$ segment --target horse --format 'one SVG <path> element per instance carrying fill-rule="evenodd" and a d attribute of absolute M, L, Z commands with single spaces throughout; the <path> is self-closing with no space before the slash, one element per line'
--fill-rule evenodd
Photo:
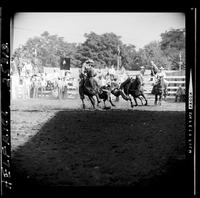
<path fill-rule="evenodd" d="M 156 95 L 155 96 L 155 100 L 154 104 L 157 105 L 158 100 L 158 95 L 159 97 L 159 102 L 158 104 L 161 105 L 163 96 L 164 96 L 164 100 L 166 99 L 167 91 L 167 85 L 164 80 L 163 76 L 159 76 L 156 83 L 153 88 L 152 90 L 152 94 Z"/>
<path fill-rule="evenodd" d="M 88 96 L 88 97 L 92 104 L 94 110 L 95 108 L 95 98 L 94 100 L 93 96 L 96 96 L 97 100 L 97 106 L 99 106 L 100 101 L 98 99 L 99 86 L 98 85 L 95 80 L 94 83 L 94 89 L 92 88 L 88 77 L 85 75 L 81 73 L 79 77 L 80 77 L 79 86 L 79 94 L 82 101 L 83 109 L 85 109 L 85 102 L 84 104 L 85 95 Z"/>
<path fill-rule="evenodd" d="M 120 89 L 124 89 L 124 93 L 125 93 L 127 97 L 126 96 L 126 100 L 129 100 L 131 104 L 132 109 L 133 107 L 133 105 L 131 97 L 129 97 L 130 93 L 131 95 L 134 99 L 135 103 L 135 106 L 139 106 L 138 105 L 136 98 L 139 98 L 143 106 L 143 103 L 141 97 L 144 98 L 145 102 L 144 106 L 145 105 L 149 104 L 148 103 L 146 98 L 144 94 L 144 92 L 142 86 L 142 80 L 140 75 L 136 75 L 136 78 L 135 79 L 131 79 L 129 78 L 121 84 Z"/>

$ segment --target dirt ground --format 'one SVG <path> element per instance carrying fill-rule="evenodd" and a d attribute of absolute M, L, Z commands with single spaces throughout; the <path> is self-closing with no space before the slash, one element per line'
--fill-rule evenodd
<path fill-rule="evenodd" d="M 92 110 L 90 103 L 86 101 L 87 109 L 83 111 L 80 99 L 52 100 L 54 99 L 33 99 L 29 100 L 15 100 L 11 101 L 11 132 L 12 154 L 12 175 L 14 184 L 13 191 L 21 194 L 24 188 L 33 191 L 36 189 L 47 189 L 50 193 L 53 189 L 60 190 L 67 189 L 71 186 L 131 186 L 135 193 L 156 193 L 160 192 L 165 193 L 187 193 L 185 188 L 186 184 L 184 180 L 185 162 L 185 103 L 175 103 L 171 98 L 163 102 L 161 106 L 157 106 L 153 105 L 153 99 L 149 99 L 149 105 L 131 108 L 129 102 L 123 101 L 115 102 L 116 107 L 108 110 L 99 109 Z"/>

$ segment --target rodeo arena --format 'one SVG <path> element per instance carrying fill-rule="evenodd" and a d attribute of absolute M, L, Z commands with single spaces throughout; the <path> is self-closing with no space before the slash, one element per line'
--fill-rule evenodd
<path fill-rule="evenodd" d="M 83 62 L 81 68 L 75 68 L 71 67 L 69 58 L 64 58 L 60 68 L 44 67 L 42 72 L 37 70 L 29 60 L 21 59 L 20 68 L 12 60 L 11 65 L 11 121 L 12 163 L 13 191 L 20 194 L 27 188 L 32 192 L 39 190 L 50 193 L 56 190 L 64 190 L 71 186 L 133 186 L 133 192 L 141 194 L 161 193 L 167 195 L 173 193 L 178 194 L 186 191 L 184 178 L 185 142 L 185 70 L 164 70 L 161 65 L 156 65 L 152 60 L 147 70 L 147 65 L 141 65 L 140 70 L 134 71 L 127 70 L 122 66 L 113 66 L 101 69 L 95 67 L 95 61 L 88 59 Z"/>

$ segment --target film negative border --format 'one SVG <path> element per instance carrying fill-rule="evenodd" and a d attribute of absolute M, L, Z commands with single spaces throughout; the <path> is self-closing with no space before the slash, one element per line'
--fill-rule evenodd
<path fill-rule="evenodd" d="M 8 11 L 3 6 L 0 10 L 1 25 L 0 23 L 2 31 L 0 35 L 1 56 L 0 68 L 1 66 L 1 84 L 0 82 L 1 91 L 0 95 L 1 101 L 1 130 L 2 134 L 1 149 L 1 195 L 5 195 L 12 190 L 13 183 L 12 183 L 11 160 L 11 149 L 10 126 L 10 56 L 10 16 Z M 196 88 L 196 61 L 195 63 L 196 58 L 195 39 L 196 29 L 195 16 L 196 8 L 189 8 L 186 12 L 186 39 L 187 53 L 188 57 L 186 61 L 187 65 L 188 65 L 186 75 L 187 82 L 186 86 L 186 90 L 188 98 L 186 105 L 186 154 L 189 173 L 188 173 L 191 184 L 188 188 L 190 188 L 191 194 L 196 195 L 196 147 L 196 119 L 196 98 L 195 94 Z"/>
<path fill-rule="evenodd" d="M 189 180 L 188 186 L 189 190 L 193 196 L 197 196 L 196 181 L 196 130 L 195 126 L 196 118 L 195 120 L 196 104 L 196 97 L 195 99 L 196 91 L 196 57 L 196 35 L 196 15 L 195 17 L 196 8 L 190 8 L 186 14 L 186 55 L 187 53 L 186 60 L 186 65 L 187 63 L 186 72 L 186 94 L 187 92 L 186 110 L 186 156 L 188 172 L 186 175 L 187 175 L 187 180 Z"/>
<path fill-rule="evenodd" d="M 0 61 L 1 73 L 1 136 L 2 134 L 1 141 L 1 195 L 5 196 L 10 191 L 12 187 L 11 176 L 11 148 L 10 127 L 10 37 L 9 39 L 10 35 L 9 36 L 10 29 L 9 14 L 5 8 L 1 7 L 1 40 L 1 57 Z"/>

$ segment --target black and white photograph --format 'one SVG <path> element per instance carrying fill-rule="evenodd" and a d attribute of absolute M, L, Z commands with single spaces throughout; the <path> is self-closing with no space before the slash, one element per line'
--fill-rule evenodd
<path fill-rule="evenodd" d="M 11 182 L 10 189 L 11 193 L 19 195 L 28 193 L 48 193 L 74 191 L 74 187 L 80 187 L 84 189 L 117 189 L 124 187 L 134 195 L 173 195 L 188 196 L 194 193 L 194 179 L 188 170 L 187 156 L 188 150 L 187 134 L 188 130 L 187 122 L 188 94 L 193 92 L 192 73 L 188 72 L 192 66 L 187 64 L 186 47 L 187 28 L 186 23 L 186 12 L 167 12 L 16 12 L 10 19 L 10 57 L 9 89 L 10 99 L 10 122 Z M 2 47 L 2 52 L 6 49 L 6 44 Z"/>

